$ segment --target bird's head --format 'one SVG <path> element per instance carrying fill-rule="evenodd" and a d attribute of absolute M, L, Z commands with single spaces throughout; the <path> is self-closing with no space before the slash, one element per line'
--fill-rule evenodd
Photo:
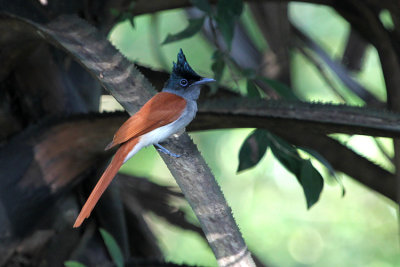
<path fill-rule="evenodd" d="M 190 66 L 187 61 L 181 48 L 177 57 L 177 62 L 173 64 L 173 69 L 169 79 L 164 87 L 163 91 L 171 92 L 191 100 L 196 100 L 200 93 L 200 89 L 201 85 L 215 81 L 214 79 L 204 78 L 197 74 Z"/>

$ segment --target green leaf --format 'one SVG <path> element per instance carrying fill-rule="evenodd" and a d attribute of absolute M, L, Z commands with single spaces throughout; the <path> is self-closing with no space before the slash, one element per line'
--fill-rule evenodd
<path fill-rule="evenodd" d="M 246 85 L 247 91 L 247 96 L 250 97 L 261 98 L 261 95 L 258 88 L 257 87 L 254 83 L 253 81 L 249 80 L 247 80 L 247 87 Z"/>
<path fill-rule="evenodd" d="M 285 168 L 294 174 L 302 187 L 305 195 L 308 208 L 311 208 L 318 200 L 323 187 L 323 180 L 321 175 L 314 167 L 309 160 L 305 160 L 301 158 L 296 148 L 292 145 L 288 143 L 284 140 L 276 136 L 271 133 L 268 133 L 270 144 L 271 149 L 276 159 L 278 159 Z"/>
<path fill-rule="evenodd" d="M 219 29 L 221 33 L 224 38 L 228 48 L 230 50 L 233 38 L 235 25 L 236 20 L 239 18 L 243 10 L 243 0 L 219 0 L 217 4 L 217 12 L 216 21 Z"/>
<path fill-rule="evenodd" d="M 213 83 L 210 85 L 212 92 L 216 92 L 220 82 L 222 78 L 223 73 L 225 66 L 224 56 L 222 52 L 218 50 L 216 50 L 213 55 L 212 57 L 213 61 L 211 68 L 214 74 L 214 79 L 218 82 Z"/>
<path fill-rule="evenodd" d="M 246 78 L 252 80 L 256 79 L 257 78 L 256 71 L 254 69 L 248 68 L 246 68 L 241 70 L 241 74 Z"/>
<path fill-rule="evenodd" d="M 129 18 L 130 26 L 131 24 L 132 28 L 135 28 L 135 24 L 134 19 L 136 17 L 132 16 Z"/>
<path fill-rule="evenodd" d="M 123 255 L 120 248 L 115 240 L 105 229 L 101 228 L 99 230 L 104 241 L 108 251 L 110 255 L 117 267 L 123 267 L 124 265 L 124 260 Z"/>
<path fill-rule="evenodd" d="M 168 35 L 162 44 L 166 44 L 174 42 L 185 39 L 191 37 L 201 30 L 202 26 L 203 26 L 205 17 L 200 17 L 202 18 L 190 19 L 189 18 L 189 23 L 187 27 L 183 30 L 182 31 L 175 34 L 168 34 Z"/>
<path fill-rule="evenodd" d="M 321 192 L 323 188 L 323 179 L 320 173 L 315 169 L 310 160 L 303 160 L 302 163 L 300 175 L 298 178 L 299 181 L 302 186 L 306 199 L 307 203 L 307 207 L 310 208 L 318 201 Z"/>
<path fill-rule="evenodd" d="M 268 138 L 269 136 L 271 150 L 273 153 L 276 159 L 278 159 L 281 163 L 287 170 L 291 172 L 297 177 L 300 175 L 301 169 L 302 159 L 298 153 L 297 149 L 293 146 L 277 136 L 272 134 L 268 132 Z"/>
<path fill-rule="evenodd" d="M 263 81 L 276 91 L 278 94 L 286 99 L 293 100 L 299 100 L 299 98 L 294 94 L 292 89 L 284 84 L 278 81 L 269 79 L 261 76 L 257 77 L 257 78 L 262 80 Z"/>
<path fill-rule="evenodd" d="M 335 170 L 328 160 L 324 157 L 318 152 L 314 150 L 309 148 L 299 147 L 302 150 L 308 153 L 322 164 L 328 169 L 329 173 L 337 182 L 340 186 L 342 190 L 342 196 L 344 196 L 346 192 L 345 188 L 342 182 L 338 176 L 337 177 L 336 172 Z"/>
<path fill-rule="evenodd" d="M 75 261 L 65 261 L 64 264 L 65 267 L 85 267 L 87 266 L 79 262 Z"/>
<path fill-rule="evenodd" d="M 192 4 L 199 9 L 204 12 L 208 14 L 211 14 L 211 7 L 208 1 L 206 0 L 191 0 Z"/>
<path fill-rule="evenodd" d="M 258 163 L 265 154 L 269 144 L 268 139 L 267 132 L 264 130 L 257 129 L 250 134 L 243 143 L 240 149 L 239 156 L 239 164 L 237 172 L 239 172 L 253 167 L 258 164 Z"/>

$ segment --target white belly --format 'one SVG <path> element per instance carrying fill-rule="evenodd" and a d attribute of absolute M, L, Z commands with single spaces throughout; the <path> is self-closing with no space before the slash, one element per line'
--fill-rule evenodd
<path fill-rule="evenodd" d="M 171 123 L 155 129 L 141 136 L 137 145 L 129 152 L 124 161 L 124 164 L 128 160 L 140 150 L 145 147 L 155 144 L 159 143 L 165 140 L 169 137 L 188 125 L 192 121 L 196 114 L 197 110 L 197 103 L 194 101 L 188 101 L 185 109 L 181 116 L 175 121 Z"/>

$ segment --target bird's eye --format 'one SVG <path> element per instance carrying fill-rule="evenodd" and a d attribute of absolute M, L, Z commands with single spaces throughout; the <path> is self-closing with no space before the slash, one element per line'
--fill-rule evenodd
<path fill-rule="evenodd" d="M 188 81 L 185 79 L 181 79 L 180 82 L 180 84 L 182 87 L 186 87 L 188 85 Z"/>

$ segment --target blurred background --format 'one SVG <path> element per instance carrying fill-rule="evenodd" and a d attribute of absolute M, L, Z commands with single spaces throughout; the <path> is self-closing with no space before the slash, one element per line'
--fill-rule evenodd
<path fill-rule="evenodd" d="M 160 156 L 152 146 L 144 149 L 127 162 L 84 226 L 77 230 L 71 227 L 80 209 L 112 154 L 102 150 L 128 115 L 113 96 L 134 85 L 141 86 L 135 73 L 128 73 L 121 84 L 108 80 L 114 70 L 119 75 L 131 65 L 105 42 L 105 36 L 160 91 L 181 47 L 192 67 L 200 76 L 217 78 L 218 86 L 204 89 L 200 100 L 199 122 L 206 113 L 208 100 L 224 101 L 229 98 L 248 98 L 266 105 L 271 102 L 294 107 L 300 101 L 307 102 L 318 111 L 325 109 L 324 103 L 336 104 L 329 108 L 333 118 L 342 111 L 361 107 L 348 118 L 352 129 L 312 131 L 313 124 L 304 124 L 305 130 L 293 123 L 291 117 L 285 117 L 276 129 L 266 126 L 267 146 L 255 136 L 255 128 L 248 128 L 239 123 L 235 129 L 217 125 L 208 128 L 195 121 L 188 131 L 219 183 L 247 245 L 260 266 L 358 266 L 373 267 L 400 266 L 399 226 L 396 181 L 396 141 L 399 130 L 387 133 L 386 125 L 397 127 L 400 115 L 386 111 L 400 111 L 396 105 L 398 72 L 389 50 L 400 57 L 398 42 L 400 34 L 400 7 L 396 1 L 369 0 L 358 4 L 354 1 L 282 1 L 263 3 L 248 1 L 165 1 L 161 0 L 133 1 L 17 1 L 13 4 L 0 0 L 0 59 L 3 63 L 0 70 L 0 160 L 0 266 L 167 266 L 168 262 L 193 266 L 217 266 L 217 261 L 201 232 L 199 223 Z M 285 159 L 284 149 L 273 148 L 274 142 L 295 152 L 295 166 L 311 162 L 310 184 L 303 184 L 304 173 L 296 172 Z M 382 117 L 384 124 L 368 126 L 362 115 Z M 377 137 L 359 134 L 357 128 L 377 130 Z M 331 121 L 318 120 L 327 127 Z M 109 236 L 98 230 L 105 229 Z"/>

